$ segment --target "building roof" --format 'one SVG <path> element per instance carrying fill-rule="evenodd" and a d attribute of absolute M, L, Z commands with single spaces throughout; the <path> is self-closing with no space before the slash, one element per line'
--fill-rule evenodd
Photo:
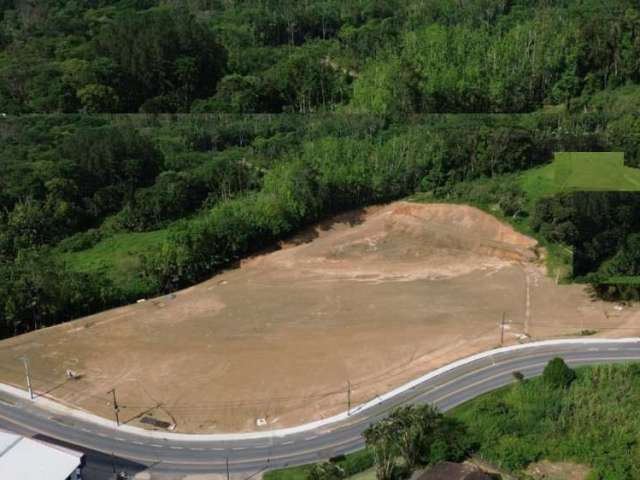
<path fill-rule="evenodd" d="M 421 472 L 416 476 L 416 480 L 491 480 L 493 477 L 473 465 L 448 462 L 441 462 Z"/>
<path fill-rule="evenodd" d="M 84 454 L 72 450 L 42 442 L 0 430 L 0 478 L 4 480 L 40 480 L 44 479 L 53 480 L 64 480 L 69 476 L 80 466 Z"/>

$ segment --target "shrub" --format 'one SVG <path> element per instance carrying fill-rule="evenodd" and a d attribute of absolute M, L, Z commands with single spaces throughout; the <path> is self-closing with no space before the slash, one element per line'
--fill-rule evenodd
<path fill-rule="evenodd" d="M 535 443 L 526 438 L 511 436 L 508 435 L 501 438 L 495 448 L 496 456 L 499 460 L 501 466 L 512 471 L 523 468 L 530 463 L 537 461 L 540 456 L 539 446 Z"/>
<path fill-rule="evenodd" d="M 566 388 L 576 379 L 576 373 L 566 365 L 563 359 L 556 357 L 548 363 L 543 372 L 543 378 L 544 382 L 556 388 Z"/>

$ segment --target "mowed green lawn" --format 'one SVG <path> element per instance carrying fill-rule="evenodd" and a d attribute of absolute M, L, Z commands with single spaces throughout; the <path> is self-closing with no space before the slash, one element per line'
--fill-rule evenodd
<path fill-rule="evenodd" d="M 543 197 L 563 192 L 580 191 L 640 191 L 640 169 L 624 166 L 624 152 L 557 152 L 551 164 L 525 172 L 520 179 L 522 188 L 526 191 L 531 202 L 534 202 Z"/>
<path fill-rule="evenodd" d="M 141 268 L 141 256 L 155 251 L 162 245 L 168 234 L 167 229 L 140 233 L 127 233 L 117 234 L 102 240 L 93 247 L 82 251 L 61 254 L 61 258 L 71 270 L 90 273 L 102 272 L 120 288 L 130 294 L 144 295 L 149 292 L 151 287 L 140 274 Z"/>

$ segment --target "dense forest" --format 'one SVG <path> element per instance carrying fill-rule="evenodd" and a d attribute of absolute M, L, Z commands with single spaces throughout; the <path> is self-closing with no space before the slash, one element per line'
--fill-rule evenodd
<path fill-rule="evenodd" d="M 387 113 L 436 112 L 530 112 L 546 104 L 570 104 L 572 98 L 640 80 L 640 9 L 634 0 L 477 0 L 466 2 L 455 0 L 197 0 L 39 0 L 1 0 L 0 5 L 0 113 L 83 112 L 201 112 L 262 113 L 331 111 Z"/>
<path fill-rule="evenodd" d="M 520 172 L 551 161 L 554 151 L 624 151 L 627 165 L 640 166 L 640 11 L 632 1 L 458 0 L 381 1 L 161 0 L 0 0 L 0 337 L 9 336 L 190 285 L 328 215 L 421 192 L 427 199 L 497 205 L 497 212 L 507 219 L 530 218 L 539 236 L 555 243 L 590 248 L 590 265 L 576 269 L 577 276 L 640 276 L 640 262 L 636 259 L 637 219 L 612 232 L 578 238 L 570 230 L 590 211 L 572 207 L 573 197 L 547 199 L 534 209 L 515 178 Z M 615 201 L 597 205 L 602 218 L 608 218 L 605 204 L 617 209 Z"/>

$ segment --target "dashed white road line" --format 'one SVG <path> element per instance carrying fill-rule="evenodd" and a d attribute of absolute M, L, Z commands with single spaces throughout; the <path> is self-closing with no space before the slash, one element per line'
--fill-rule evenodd
<path fill-rule="evenodd" d="M 307 437 L 303 440 L 308 441 L 310 441 L 315 439 L 319 437 L 316 435 L 314 436 Z"/>
<path fill-rule="evenodd" d="M 295 443 L 292 441 L 286 441 L 288 442 L 283 442 L 282 445 L 289 445 Z"/>
<path fill-rule="evenodd" d="M 185 447 L 175 446 L 170 446 L 171 449 L 176 450 L 183 450 L 184 448 Z"/>
<path fill-rule="evenodd" d="M 134 444 L 139 445 L 144 445 L 144 443 L 139 441 L 133 441 Z"/>
<path fill-rule="evenodd" d="M 163 445 L 155 444 L 150 444 L 150 446 L 158 448 L 163 448 Z"/>

